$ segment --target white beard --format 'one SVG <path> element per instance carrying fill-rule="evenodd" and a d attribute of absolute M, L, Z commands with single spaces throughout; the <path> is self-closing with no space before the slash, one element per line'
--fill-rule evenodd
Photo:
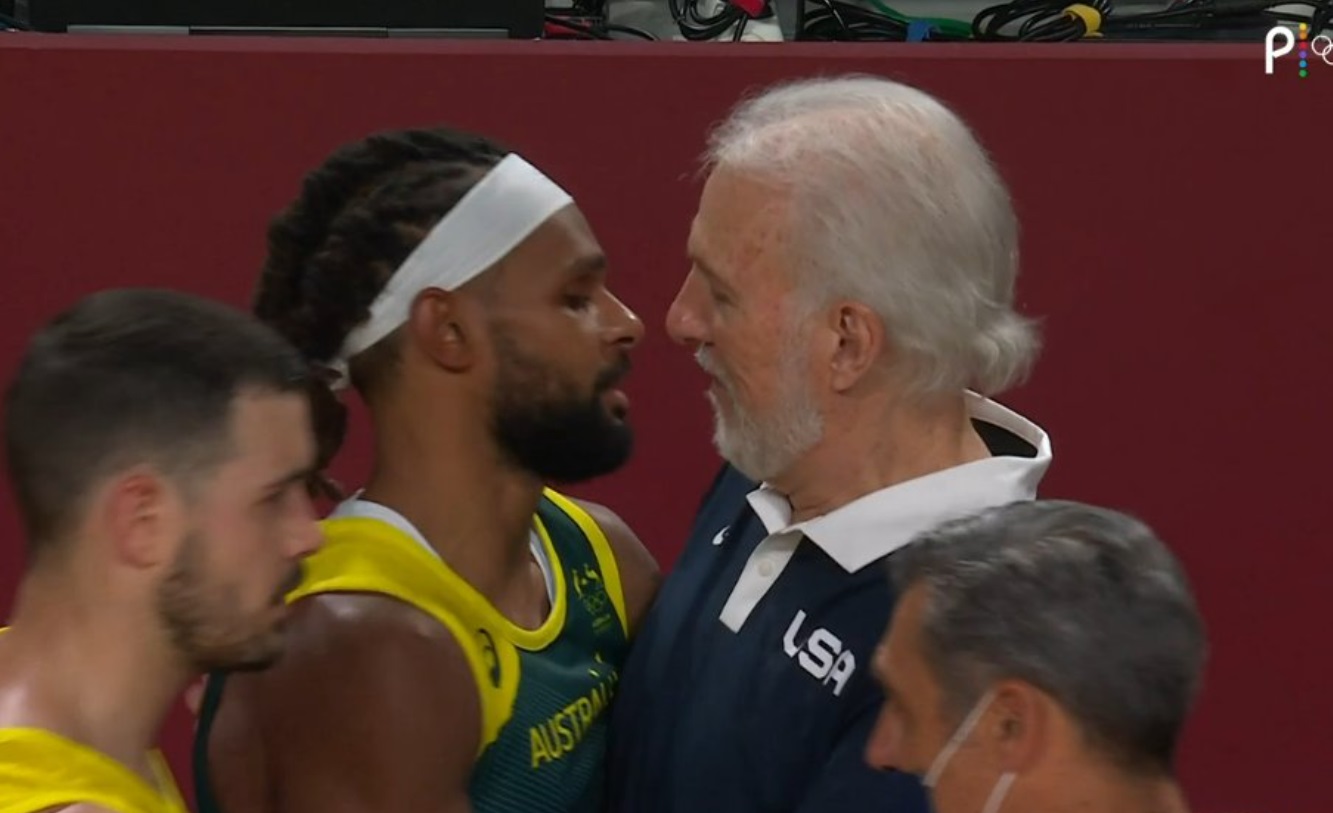
<path fill-rule="evenodd" d="M 736 390 L 725 373 L 711 359 L 703 347 L 695 354 L 699 364 L 712 375 L 726 395 L 719 396 L 710 391 L 706 393 L 714 412 L 714 445 L 725 459 L 748 478 L 757 482 L 772 480 L 783 473 L 822 439 L 824 430 L 823 418 L 809 390 L 805 369 L 806 349 L 789 334 L 784 340 L 778 373 L 779 381 L 776 405 L 766 413 L 758 414 L 748 410 L 738 400 Z M 728 410 L 719 403 L 720 397 L 726 397 Z"/>

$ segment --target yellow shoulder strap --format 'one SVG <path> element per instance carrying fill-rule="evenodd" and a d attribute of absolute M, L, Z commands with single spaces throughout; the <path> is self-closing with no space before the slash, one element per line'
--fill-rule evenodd
<path fill-rule="evenodd" d="M 164 810 L 168 813 L 190 813 L 189 808 L 180 792 L 168 763 L 160 751 L 155 750 L 148 755 L 163 797 L 165 806 Z"/>
<path fill-rule="evenodd" d="M 102 753 L 48 731 L 32 728 L 0 728 L 0 813 L 30 813 L 77 804 L 90 804 L 120 813 L 187 813 L 187 809 L 161 755 L 155 752 L 150 755 L 160 788 L 155 789 L 129 769 Z"/>
<path fill-rule="evenodd" d="M 604 586 L 611 599 L 625 634 L 629 636 L 629 629 L 625 599 L 617 562 L 609 541 L 600 527 L 588 513 L 574 501 L 547 487 L 545 494 L 551 501 L 575 522 L 590 542 L 604 581 Z"/>
<path fill-rule="evenodd" d="M 449 588 L 459 577 L 404 532 L 381 520 L 363 517 L 343 517 L 323 521 L 324 546 L 305 561 L 305 576 L 301 585 L 287 597 L 290 603 L 307 596 L 329 593 L 375 593 L 399 600 L 431 616 L 450 631 L 465 655 L 478 690 L 483 724 L 478 754 L 494 741 L 512 713 L 519 677 L 518 654 L 502 636 L 493 635 L 474 619 L 457 591 Z"/>

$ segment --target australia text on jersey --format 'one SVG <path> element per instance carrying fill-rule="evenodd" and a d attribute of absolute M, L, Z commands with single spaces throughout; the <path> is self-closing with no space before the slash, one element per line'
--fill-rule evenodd
<path fill-rule="evenodd" d="M 531 767 L 535 770 L 545 763 L 558 760 L 574 750 L 584 737 L 592 723 L 599 719 L 606 710 L 612 700 L 619 674 L 615 668 L 601 663 L 598 656 L 598 668 L 589 669 L 590 675 L 598 680 L 591 690 L 545 720 L 530 728 Z"/>

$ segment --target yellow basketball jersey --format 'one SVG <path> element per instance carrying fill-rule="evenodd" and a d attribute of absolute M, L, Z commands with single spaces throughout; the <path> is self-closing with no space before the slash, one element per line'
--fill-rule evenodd
<path fill-rule="evenodd" d="M 158 752 L 149 755 L 157 778 L 155 788 L 127 767 L 102 753 L 49 731 L 33 728 L 0 728 L 0 813 L 34 813 L 76 804 L 90 804 L 118 813 L 188 813 L 167 765 Z"/>
<path fill-rule="evenodd" d="M 507 620 L 477 591 L 437 557 L 412 540 L 404 531 L 380 520 L 354 517 L 325 520 L 322 525 L 326 542 L 318 553 L 306 560 L 305 581 L 287 597 L 290 603 L 307 596 L 335 592 L 376 593 L 396 598 L 432 616 L 452 633 L 472 669 L 482 712 L 482 735 L 477 752 L 485 751 L 512 717 L 520 682 L 520 651 L 544 649 L 565 629 L 568 601 L 562 559 L 572 558 L 568 551 L 562 556 L 553 538 L 549 521 L 543 521 L 539 512 L 536 528 L 553 568 L 556 590 L 549 617 L 539 630 L 522 630 Z M 549 488 L 544 491 L 544 506 L 557 509 L 589 548 L 590 566 L 604 575 L 608 600 L 605 613 L 623 637 L 627 628 L 625 604 L 617 566 L 608 541 L 593 519 L 572 501 Z"/>
<path fill-rule="evenodd" d="M 468 789 L 473 812 L 485 813 L 601 813 L 608 714 L 628 646 L 628 628 L 622 583 L 610 542 L 592 517 L 572 500 L 546 488 L 532 523 L 551 598 L 550 614 L 540 628 L 525 629 L 515 625 L 413 533 L 411 526 L 388 515 L 346 513 L 323 521 L 324 546 L 305 561 L 305 579 L 288 597 L 289 602 L 326 593 L 363 593 L 388 596 L 423 611 L 449 631 L 462 650 L 472 673 L 481 711 L 481 733 Z M 195 746 L 195 782 L 199 813 L 246 813 L 220 808 L 208 770 L 207 742 L 224 690 L 226 673 L 210 675 L 201 708 Z"/>

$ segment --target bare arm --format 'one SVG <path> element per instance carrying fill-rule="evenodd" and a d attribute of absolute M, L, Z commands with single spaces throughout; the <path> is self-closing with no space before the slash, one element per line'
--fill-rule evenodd
<path fill-rule="evenodd" d="M 216 797 L 226 813 L 470 813 L 468 786 L 480 736 L 481 712 L 473 678 L 461 649 L 446 628 L 419 611 L 385 597 L 325 594 L 295 604 L 286 655 L 268 671 L 230 676 L 209 743 L 209 763 Z"/>
<path fill-rule="evenodd" d="M 579 505 L 594 519 L 605 535 L 615 556 L 625 596 L 626 609 L 631 636 L 637 629 L 639 622 L 652 604 L 661 582 L 661 573 L 657 562 L 631 528 L 616 514 L 603 506 L 578 500 Z"/>

